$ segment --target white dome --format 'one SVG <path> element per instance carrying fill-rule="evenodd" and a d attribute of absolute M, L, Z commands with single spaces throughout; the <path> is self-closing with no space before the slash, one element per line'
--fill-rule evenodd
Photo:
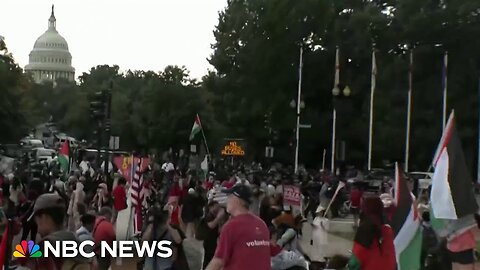
<path fill-rule="evenodd" d="M 29 56 L 29 64 L 25 66 L 25 70 L 33 75 L 35 81 L 40 82 L 46 79 L 49 80 L 55 80 L 59 78 L 64 78 L 70 80 L 74 80 L 74 74 L 75 70 L 72 66 L 72 57 L 68 49 L 68 44 L 64 38 L 56 31 L 56 20 L 54 14 L 53 5 L 52 7 L 52 12 L 48 22 L 48 30 L 40 36 L 35 42 L 34 47 Z"/>
<path fill-rule="evenodd" d="M 34 45 L 34 50 L 37 49 L 44 49 L 63 50 L 68 51 L 68 45 L 66 41 L 57 31 L 53 31 L 49 29 L 37 39 Z"/>

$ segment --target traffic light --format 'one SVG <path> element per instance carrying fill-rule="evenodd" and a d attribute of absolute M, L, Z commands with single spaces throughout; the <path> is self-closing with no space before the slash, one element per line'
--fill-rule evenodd
<path fill-rule="evenodd" d="M 100 91 L 95 93 L 90 104 L 90 114 L 92 118 L 99 121 L 103 121 L 105 119 L 106 113 L 106 103 L 107 101 L 106 96 L 104 91 Z"/>
<path fill-rule="evenodd" d="M 267 129 L 271 129 L 272 118 L 272 114 L 273 113 L 269 112 L 265 114 L 264 115 L 264 128 Z"/>

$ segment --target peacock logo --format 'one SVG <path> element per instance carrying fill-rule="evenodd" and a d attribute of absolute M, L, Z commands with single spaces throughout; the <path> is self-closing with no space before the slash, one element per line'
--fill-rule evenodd
<path fill-rule="evenodd" d="M 15 250 L 12 255 L 17 258 L 26 258 L 24 257 L 37 258 L 42 257 L 42 253 L 38 244 L 36 244 L 32 241 L 31 240 L 27 242 L 26 240 L 22 240 L 21 243 L 16 245 Z"/>

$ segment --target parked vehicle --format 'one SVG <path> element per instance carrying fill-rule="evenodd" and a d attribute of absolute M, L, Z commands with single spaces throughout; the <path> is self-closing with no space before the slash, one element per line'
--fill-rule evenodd
<path fill-rule="evenodd" d="M 408 176 L 413 179 L 414 183 L 413 193 L 418 197 L 424 190 L 428 190 L 431 185 L 433 176 L 433 173 L 427 172 L 410 172 L 412 173 L 408 173 Z"/>
<path fill-rule="evenodd" d="M 37 149 L 33 149 L 32 152 L 31 156 L 35 163 L 39 164 L 37 163 L 50 162 L 53 158 L 53 157 L 56 153 L 56 151 L 52 149 L 40 148 L 35 148 Z"/>
<path fill-rule="evenodd" d="M 75 138 L 67 136 L 63 134 L 58 134 L 60 135 L 56 135 L 56 144 L 57 148 L 58 148 L 62 147 L 64 143 L 68 140 L 69 141 L 69 145 L 71 149 L 77 148 L 78 146 L 78 142 Z"/>
<path fill-rule="evenodd" d="M 25 138 L 20 141 L 20 146 L 23 148 L 33 149 L 36 148 L 43 148 L 44 146 L 42 141 L 37 139 L 27 138 Z"/>

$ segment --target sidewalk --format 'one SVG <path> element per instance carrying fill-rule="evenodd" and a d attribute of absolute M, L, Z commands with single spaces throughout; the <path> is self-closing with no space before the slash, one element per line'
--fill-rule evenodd
<path fill-rule="evenodd" d="M 312 225 L 310 221 L 303 224 L 302 233 L 300 244 L 304 252 L 313 261 L 325 261 L 325 257 L 330 257 L 337 254 L 341 254 L 346 256 L 350 256 L 350 252 L 352 248 L 353 244 L 354 231 L 353 230 L 353 220 L 347 219 L 343 219 L 339 220 L 331 220 L 327 235 L 323 233 L 321 228 Z"/>

